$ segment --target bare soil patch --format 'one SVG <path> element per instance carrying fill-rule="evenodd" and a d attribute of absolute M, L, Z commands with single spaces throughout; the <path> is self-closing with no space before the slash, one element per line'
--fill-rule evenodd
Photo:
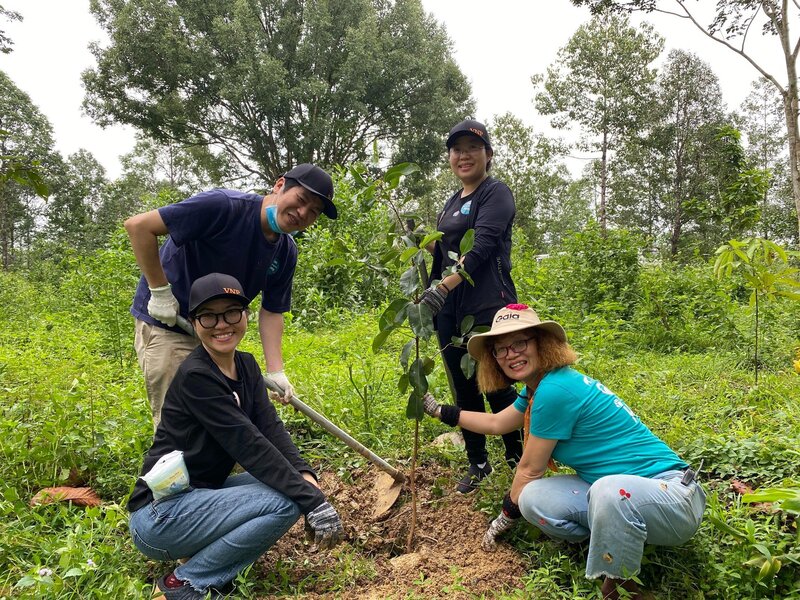
<path fill-rule="evenodd" d="M 508 545 L 500 543 L 496 552 L 488 553 L 481 549 L 480 542 L 489 522 L 487 517 L 473 508 L 474 498 L 455 493 L 453 485 L 437 485 L 450 474 L 438 465 L 428 465 L 417 469 L 417 491 L 419 502 L 416 533 L 412 553 L 406 553 L 406 541 L 411 520 L 411 495 L 408 482 L 393 509 L 379 521 L 372 518 L 375 497 L 373 483 L 377 473 L 373 470 L 359 470 L 352 473 L 353 484 L 346 484 L 331 474 L 323 474 L 321 485 L 339 512 L 346 529 L 346 543 L 333 551 L 313 553 L 304 539 L 302 518 L 256 566 L 250 575 L 268 580 L 280 571 L 282 582 L 275 588 L 304 590 L 291 596 L 304 599 L 333 598 L 371 600 L 401 598 L 463 598 L 484 595 L 491 597 L 501 590 L 521 587 L 520 579 L 525 574 L 526 560 Z M 352 565 L 355 556 L 361 565 Z M 283 593 L 263 597 L 277 597 Z"/>

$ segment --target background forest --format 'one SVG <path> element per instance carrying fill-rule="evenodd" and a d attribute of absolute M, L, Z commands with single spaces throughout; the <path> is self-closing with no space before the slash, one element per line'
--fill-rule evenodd
<path fill-rule="evenodd" d="M 407 219 L 427 233 L 456 182 L 444 161 L 443 140 L 451 125 L 475 112 L 469 83 L 452 57 L 449 33 L 414 0 L 152 2 L 145 0 L 92 0 L 92 12 L 109 37 L 108 45 L 92 47 L 98 63 L 84 73 L 85 109 L 98 123 L 122 123 L 136 127 L 138 143 L 122 160 L 122 175 L 110 180 L 97 157 L 84 150 L 63 157 L 55 148 L 52 125 L 26 94 L 0 70 L 0 561 L 0 598 L 147 598 L 156 568 L 134 549 L 127 536 L 125 503 L 152 435 L 149 410 L 133 348 L 133 322 L 128 310 L 139 274 L 121 221 L 215 186 L 265 190 L 290 166 L 312 160 L 334 173 L 339 220 L 322 220 L 297 239 L 300 255 L 283 356 L 299 396 L 395 465 L 409 466 L 414 422 L 406 418 L 406 395 L 398 389 L 400 338 L 372 351 L 381 315 L 400 290 L 403 265 L 386 258 L 387 248 Z M 797 111 L 796 71 L 785 88 L 753 68 L 752 91 L 740 107 L 727 108 L 713 66 L 689 51 L 663 53 L 664 39 L 649 25 L 634 26 L 614 1 L 577 1 L 598 13 L 577 28 L 545 73 L 532 74 L 535 107 L 560 135 L 543 134 L 508 112 L 488 120 L 495 153 L 491 172 L 515 193 L 514 274 L 520 299 L 563 324 L 580 356 L 578 367 L 618 393 L 656 433 L 693 465 L 704 461 L 703 480 L 710 494 L 706 520 L 699 534 L 683 548 L 649 548 L 641 580 L 660 598 L 800 598 L 800 481 L 800 300 L 796 134 L 785 106 Z M 476 591 L 453 569 L 447 586 L 412 577 L 400 597 L 594 598 L 599 588 L 583 578 L 583 553 L 537 537 L 534 527 L 520 527 L 505 541 L 523 558 L 525 575 L 491 594 Z M 357 535 L 325 560 L 282 557 L 257 565 L 239 589 L 249 598 L 353 596 L 382 577 L 377 556 Z M 307 458 L 346 485 L 366 462 L 286 407 L 279 410 Z M 783 24 L 799 16 L 776 2 L 722 2 L 709 34 L 740 41 L 758 11 L 766 16 L 764 34 L 783 39 Z M 434 421 L 421 422 L 422 464 L 443 466 L 431 506 L 446 505 L 461 459 L 459 451 L 429 444 L 447 428 Z M 29 506 L 30 497 L 45 486 L 88 484 L 104 499 L 101 507 Z M 472 510 L 495 514 L 511 472 L 499 472 L 469 501 Z M 409 161 L 420 167 L 395 184 L 380 188 L 390 166 Z M 0 6 L 0 53 L 13 52 L 13 41 L 1 29 L 21 16 Z M 436 397 L 450 397 L 439 360 L 429 377 Z M 576 150 L 596 157 L 577 173 L 567 158 Z M 254 323 L 244 346 L 259 356 Z M 796 63 L 798 42 L 787 44 L 787 66 Z"/>

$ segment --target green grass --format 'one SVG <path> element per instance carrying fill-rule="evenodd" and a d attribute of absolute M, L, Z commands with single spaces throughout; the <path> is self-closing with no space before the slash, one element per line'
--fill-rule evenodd
<path fill-rule="evenodd" d="M 0 492 L 0 598 L 142 598 L 161 567 L 144 559 L 133 547 L 127 534 L 125 504 L 152 431 L 139 371 L 128 345 L 132 320 L 119 337 L 109 337 L 88 308 L 64 305 L 51 293 L 43 294 L 18 276 L 1 275 L 0 298 L 9 309 L 0 314 Z M 745 565 L 760 544 L 776 554 L 798 552 L 797 522 L 782 513 L 759 512 L 741 503 L 728 484 L 735 477 L 756 487 L 778 485 L 800 474 L 800 377 L 787 364 L 763 370 L 757 389 L 753 386 L 752 371 L 738 352 L 713 350 L 701 354 L 624 350 L 615 341 L 613 353 L 595 345 L 578 366 L 623 397 L 651 429 L 695 465 L 704 459 L 703 480 L 710 493 L 709 512 L 739 531 L 751 530 L 750 541 L 742 541 L 717 529 L 707 518 L 695 539 L 681 548 L 647 548 L 642 580 L 660 598 L 800 598 L 798 565 L 786 564 L 776 576 L 758 581 L 757 570 Z M 383 457 L 404 465 L 410 457 L 412 423 L 405 418 L 406 395 L 397 391 L 397 356 L 404 340 L 391 338 L 379 355 L 370 350 L 378 312 L 358 315 L 332 310 L 328 326 L 306 331 L 298 324 L 288 325 L 284 349 L 289 373 L 301 397 Z M 534 527 L 519 527 L 510 540 L 530 565 L 520 588 L 504 598 L 594 598 L 598 588 L 582 576 L 585 563 L 582 550 L 543 539 Z M 246 580 L 250 597 L 292 595 L 321 584 L 330 590 L 346 590 L 355 577 L 375 578 L 374 562 L 348 546 L 336 555 L 332 568 L 298 586 L 289 586 L 285 570 L 297 565 L 282 561 L 265 581 Z M 306 457 L 322 469 L 335 472 L 344 480 L 365 461 L 287 407 L 279 409 Z M 102 508 L 84 509 L 63 504 L 31 508 L 27 501 L 41 487 L 63 484 L 72 471 L 83 477 L 107 501 Z M 502 472 L 475 496 L 475 508 L 494 514 L 511 475 Z M 423 458 L 459 466 L 463 458 L 458 453 L 424 447 Z M 426 420 L 421 429 L 423 444 L 449 429 L 436 421 Z M 432 376 L 432 389 L 442 399 L 448 398 L 446 379 L 439 364 Z M 408 582 L 408 598 L 424 597 L 424 582 Z M 261 354 L 252 324 L 244 349 Z M 496 462 L 503 460 L 500 440 L 491 440 L 490 449 Z M 456 576 L 451 593 L 460 593 Z"/>

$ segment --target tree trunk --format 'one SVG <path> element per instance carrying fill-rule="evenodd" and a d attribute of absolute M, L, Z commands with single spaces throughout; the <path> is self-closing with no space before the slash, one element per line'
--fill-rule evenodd
<path fill-rule="evenodd" d="M 682 230 L 682 203 L 680 199 L 676 199 L 676 206 L 675 215 L 673 221 L 672 231 L 670 239 L 670 248 L 671 256 L 674 257 L 678 255 L 679 242 Z"/>
<path fill-rule="evenodd" d="M 797 57 L 796 50 L 789 37 L 789 30 L 788 3 L 784 0 L 781 4 L 781 10 L 776 12 L 774 7 L 768 8 L 762 0 L 762 7 L 774 25 L 782 47 L 786 67 L 787 81 L 787 86 L 785 90 L 780 90 L 782 95 L 787 127 L 787 134 L 789 145 L 789 158 L 790 174 L 798 224 L 798 233 L 800 237 L 800 166 L 798 153 L 800 149 L 800 131 L 798 127 L 798 89 L 796 61 Z"/>
<path fill-rule="evenodd" d="M 800 236 L 800 166 L 798 153 L 800 149 L 800 129 L 798 129 L 798 90 L 796 81 L 789 84 L 787 92 L 783 97 L 787 128 L 789 147 L 789 158 L 790 174 L 798 224 L 798 232 Z"/>
<path fill-rule="evenodd" d="M 598 219 L 602 233 L 605 233 L 607 229 L 606 208 L 607 178 L 607 160 L 608 138 L 608 133 L 604 129 L 601 153 L 601 171 L 600 194 L 600 203 L 598 213 Z"/>

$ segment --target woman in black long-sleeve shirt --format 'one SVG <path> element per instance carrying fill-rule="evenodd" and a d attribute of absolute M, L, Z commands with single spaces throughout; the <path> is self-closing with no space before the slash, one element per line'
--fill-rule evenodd
<path fill-rule="evenodd" d="M 190 315 L 201 343 L 181 365 L 167 393 L 160 423 L 140 473 L 145 476 L 161 458 L 176 450 L 181 451 L 189 477 L 189 488 L 157 499 L 144 479 L 138 478 L 129 502 L 130 528 L 135 545 L 148 557 L 159 560 L 188 559 L 185 563 L 159 579 L 157 586 L 165 600 L 203 598 L 210 589 L 221 589 L 276 542 L 303 513 L 322 547 L 329 547 L 341 539 L 342 527 L 338 516 L 319 489 L 313 469 L 302 459 L 267 395 L 261 372 L 253 355 L 235 350 L 247 330 L 247 300 L 237 279 L 214 272 L 193 282 L 190 294 Z M 247 473 L 230 475 L 236 461 Z"/>
<path fill-rule="evenodd" d="M 464 186 L 449 198 L 438 217 L 437 229 L 444 233 L 433 249 L 432 282 L 441 278 L 444 269 L 453 264 L 450 252 L 458 254 L 461 240 L 468 229 L 475 229 L 474 247 L 464 256 L 462 266 L 475 284 L 464 283 L 460 275 L 452 273 L 427 290 L 420 299 L 434 312 L 437 333 L 446 370 L 457 405 L 467 410 L 484 412 L 484 397 L 479 391 L 474 375 L 467 379 L 460 366 L 467 349 L 453 345 L 451 337 L 463 335 L 460 326 L 465 316 L 474 316 L 474 326 L 488 325 L 498 309 L 517 300 L 515 287 L 510 275 L 512 225 L 515 214 L 515 203 L 511 190 L 503 183 L 489 176 L 493 151 L 486 127 L 480 122 L 466 119 L 452 129 L 446 142 L 451 169 Z M 474 491 L 478 482 L 491 472 L 484 435 L 463 430 L 469 464 L 468 472 L 456 487 L 460 493 Z M 513 432 L 503 436 L 506 460 L 513 466 L 522 454 L 521 432 Z M 516 393 L 512 387 L 485 396 L 493 413 L 499 412 L 515 401 Z"/>

